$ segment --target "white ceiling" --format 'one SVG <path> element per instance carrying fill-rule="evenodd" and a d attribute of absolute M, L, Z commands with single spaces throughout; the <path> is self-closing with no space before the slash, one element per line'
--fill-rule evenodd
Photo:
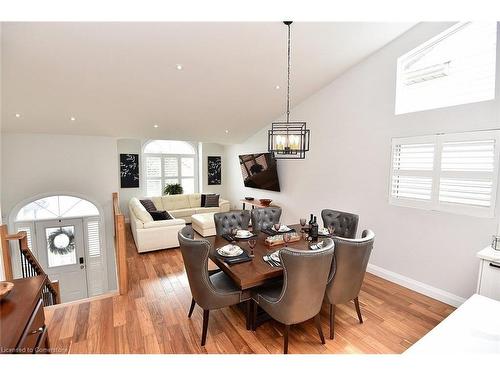
<path fill-rule="evenodd" d="M 148 138 L 180 139 L 227 143 L 240 142 L 281 115 L 285 111 L 286 61 L 286 27 L 281 23 L 4 23 L 2 30 L 3 132 L 30 132 Z M 302 23 L 292 24 L 292 105 L 301 101 L 333 80 L 343 72 L 412 27 L 414 23 Z M 176 64 L 183 64 L 183 71 L 176 70 Z M 77 121 L 69 121 L 73 115 Z"/>

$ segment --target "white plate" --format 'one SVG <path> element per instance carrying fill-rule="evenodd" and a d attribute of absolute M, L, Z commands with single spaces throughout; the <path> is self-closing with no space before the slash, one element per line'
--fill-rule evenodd
<path fill-rule="evenodd" d="M 241 239 L 252 237 L 253 235 L 254 234 L 249 231 L 245 230 L 238 230 L 236 236 L 234 237 L 238 238 L 242 238 Z"/>
<path fill-rule="evenodd" d="M 277 232 L 281 233 L 290 231 L 291 230 L 288 226 L 284 225 L 282 225 Z M 276 231 L 276 228 L 275 230 L 273 226 L 273 230 Z"/>
<path fill-rule="evenodd" d="M 235 245 L 229 244 L 218 249 L 217 252 L 220 255 L 226 257 L 234 257 L 242 254 L 244 252 L 243 251 L 240 247 Z"/>

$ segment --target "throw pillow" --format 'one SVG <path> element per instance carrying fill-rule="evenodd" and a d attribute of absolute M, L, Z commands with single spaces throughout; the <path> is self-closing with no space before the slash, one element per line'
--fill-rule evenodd
<path fill-rule="evenodd" d="M 151 211 L 150 213 L 154 221 L 166 220 L 170 220 L 174 218 L 166 211 L 160 211 L 154 210 L 156 211 Z"/>
<path fill-rule="evenodd" d="M 201 200 L 200 207 L 205 207 L 206 197 L 207 194 L 201 194 Z"/>
<path fill-rule="evenodd" d="M 157 209 L 153 202 L 149 199 L 143 199 L 145 200 L 140 200 L 141 203 L 148 212 L 157 211 Z"/>
<path fill-rule="evenodd" d="M 207 195 L 205 201 L 205 206 L 203 207 L 218 207 L 219 205 L 219 195 L 217 194 L 209 194 L 211 195 Z"/>

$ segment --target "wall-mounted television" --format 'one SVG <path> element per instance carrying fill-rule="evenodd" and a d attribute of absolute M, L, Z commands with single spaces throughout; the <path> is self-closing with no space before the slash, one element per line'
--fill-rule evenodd
<path fill-rule="evenodd" d="M 277 170 L 277 163 L 270 153 L 257 153 L 255 154 L 239 155 L 239 159 L 245 187 L 248 187 L 280 192 L 280 187 Z"/>

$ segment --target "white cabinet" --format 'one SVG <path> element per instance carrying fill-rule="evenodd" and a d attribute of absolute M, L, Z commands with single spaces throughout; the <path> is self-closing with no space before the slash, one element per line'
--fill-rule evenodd
<path fill-rule="evenodd" d="M 500 251 L 495 250 L 490 247 L 487 247 L 476 254 L 480 258 L 479 277 L 477 291 L 478 294 L 500 301 Z"/>

